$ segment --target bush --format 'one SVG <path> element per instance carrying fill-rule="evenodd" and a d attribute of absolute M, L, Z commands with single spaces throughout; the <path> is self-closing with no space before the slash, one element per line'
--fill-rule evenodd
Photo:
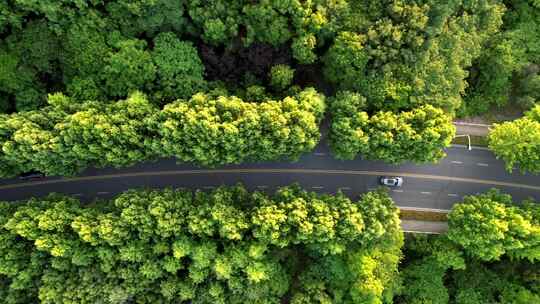
<path fill-rule="evenodd" d="M 286 65 L 276 65 L 271 68 L 270 76 L 271 84 L 276 90 L 281 91 L 287 89 L 292 83 L 294 76 L 295 70 Z"/>
<path fill-rule="evenodd" d="M 204 91 L 206 86 L 204 78 L 204 67 L 201 60 L 198 55 L 197 51 L 190 42 L 185 42 L 178 39 L 174 34 L 169 32 L 159 34 L 154 40 L 154 49 L 152 53 L 152 57 L 157 69 L 158 86 L 156 95 L 157 99 L 165 103 L 181 98 L 189 98 L 197 92 Z"/>
<path fill-rule="evenodd" d="M 369 57 L 364 49 L 365 37 L 359 34 L 350 32 L 340 32 L 335 41 L 323 58 L 324 66 L 324 75 L 327 80 L 337 85 L 340 90 L 360 90 L 361 86 L 361 82 L 365 80 L 366 76 L 366 67 Z"/>

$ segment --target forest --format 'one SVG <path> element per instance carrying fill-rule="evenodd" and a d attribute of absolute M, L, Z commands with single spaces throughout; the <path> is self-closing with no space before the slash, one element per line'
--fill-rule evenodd
<path fill-rule="evenodd" d="M 135 189 L 124 192 L 112 199 L 83 203 L 76 198 L 57 194 L 16 202 L 0 202 L 0 296 L 6 304 L 27 303 L 263 303 L 322 304 L 359 303 L 447 304 L 540 303 L 540 204 L 531 202 L 513 202 L 511 197 L 496 190 L 464 198 L 449 214 L 449 232 L 440 236 L 404 235 L 400 227 L 399 210 L 384 189 L 366 193 L 354 201 L 339 193 L 333 195 L 308 192 L 296 185 L 281 188 L 271 195 L 258 191 L 250 192 L 240 185 L 207 191 L 174 189 Z"/>
<path fill-rule="evenodd" d="M 390 162 L 438 162 L 455 134 L 451 120 L 510 108 L 525 112 L 531 110 L 540 97 L 540 4 L 535 0 L 477 0 L 473 1 L 397 0 L 256 0 L 55 0 L 45 1 L 17 0 L 0 2 L 0 176 L 9 177 L 34 169 L 49 174 L 74 175 L 89 166 L 124 166 L 161 157 L 175 157 L 178 161 L 207 166 L 263 160 L 295 160 L 318 144 L 322 120 L 330 121 L 330 145 L 336 158 L 347 159 L 359 157 Z M 540 159 L 526 147 L 514 160 L 505 149 L 512 146 L 513 126 L 539 129 L 528 115 L 512 123 L 499 125 L 489 144 L 512 169 L 512 162 L 519 161 L 522 171 L 539 172 Z M 537 132 L 517 136 L 538 148 Z"/>
<path fill-rule="evenodd" d="M 278 303 L 286 297 L 292 303 L 376 303 L 392 297 L 403 238 L 399 225 L 398 210 L 385 192 L 368 192 L 355 202 L 340 194 L 334 196 L 309 193 L 296 186 L 281 188 L 272 197 L 260 192 L 249 193 L 241 186 L 219 188 L 210 193 L 184 190 L 130 190 L 109 201 L 100 201 L 85 206 L 72 197 L 56 195 L 24 202 L 0 204 L 0 297 L 4 303 L 56 303 Z"/>
<path fill-rule="evenodd" d="M 9 0 L 0 2 L 0 179 L 36 171 L 52 176 L 74 176 L 89 168 L 124 167 L 165 158 L 211 168 L 229 164 L 278 160 L 295 161 L 316 148 L 324 132 L 334 158 L 378 160 L 393 164 L 439 162 L 457 133 L 452 120 L 515 111 L 517 119 L 494 124 L 488 137 L 489 147 L 508 169 L 540 174 L 540 0 Z M 464 197 L 449 213 L 447 234 L 426 236 L 403 234 L 398 208 L 383 188 L 352 199 L 343 194 L 316 194 L 293 184 L 270 193 L 248 190 L 239 184 L 210 191 L 179 189 L 132 189 L 107 200 L 84 202 L 75 197 L 57 194 L 15 202 L 0 202 L 0 298 L 2 303 L 122 303 L 389 304 L 540 304 L 540 204 L 532 201 L 517 202 L 497 189 Z"/>

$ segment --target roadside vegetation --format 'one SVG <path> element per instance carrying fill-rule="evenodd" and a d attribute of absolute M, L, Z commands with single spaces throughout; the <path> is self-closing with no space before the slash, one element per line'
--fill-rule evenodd
<path fill-rule="evenodd" d="M 340 194 L 334 196 L 309 193 L 296 186 L 281 188 L 272 197 L 259 192 L 250 193 L 240 186 L 226 188 L 222 187 L 210 193 L 181 190 L 133 190 L 125 192 L 111 201 L 99 201 L 91 205 L 83 205 L 77 200 L 68 196 L 53 195 L 24 202 L 0 204 L 0 297 L 3 303 L 236 303 L 280 303 L 283 298 L 294 304 L 320 303 L 381 303 L 392 298 L 398 286 L 398 266 L 403 237 L 399 224 L 399 211 L 385 192 L 368 192 L 355 202 Z"/>
<path fill-rule="evenodd" d="M 88 167 L 122 167 L 162 157 L 174 157 L 179 160 L 209 166 L 250 161 L 282 159 L 297 160 L 301 154 L 312 150 L 319 141 L 319 124 L 324 111 L 324 96 L 309 88 L 278 101 L 267 100 L 256 103 L 245 102 L 238 97 L 199 93 L 186 100 L 178 100 L 160 108 L 153 104 L 141 93 L 134 93 L 124 100 L 112 103 L 95 101 L 79 101 L 61 94 L 50 95 L 48 101 L 49 105 L 38 110 L 15 113 L 0 121 L 0 140 L 3 144 L 0 160 L 0 176 L 12 176 L 31 170 L 38 170 L 49 175 L 74 175 Z"/>
<path fill-rule="evenodd" d="M 465 197 L 463 201 L 454 206 L 448 216 L 449 232 L 445 235 L 427 237 L 415 235 L 407 237 L 403 253 L 405 258 L 401 264 L 400 273 L 404 283 L 402 291 L 393 303 L 414 304 L 426 303 L 441 304 L 454 303 L 458 304 L 503 303 L 525 304 L 530 303 L 540 303 L 540 207 L 538 202 L 528 201 L 519 203 L 513 202 L 511 197 L 493 189 L 485 193 Z"/>
<path fill-rule="evenodd" d="M 443 148 L 449 145 L 455 133 L 451 121 L 454 117 L 482 114 L 491 109 L 512 105 L 528 111 L 539 98 L 540 9 L 536 1 L 412 1 L 390 0 L 340 1 L 318 0 L 310 1 L 136 0 L 79 1 L 67 0 L 35 1 L 19 0 L 0 4 L 0 139 L 1 176 L 8 176 L 29 170 L 40 170 L 48 174 L 73 174 L 88 166 L 123 166 L 158 157 L 170 157 L 204 166 L 262 160 L 296 159 L 318 143 L 318 127 L 326 109 L 330 124 L 330 142 L 336 157 L 342 159 L 360 157 L 398 163 L 405 161 L 436 162 L 444 156 Z M 134 97 L 145 101 L 128 115 L 123 107 Z M 302 93 L 313 101 L 309 107 L 297 98 Z M 57 112 L 59 98 L 63 100 L 61 113 Z M 77 131 L 74 124 L 86 124 Z"/>
<path fill-rule="evenodd" d="M 529 111 L 525 113 L 525 116 L 514 121 L 495 124 L 489 135 L 489 147 L 495 154 L 499 158 L 505 161 L 506 169 L 511 172 L 516 169 L 522 172 L 540 173 L 540 104 L 538 104 Z"/>
<path fill-rule="evenodd" d="M 531 304 L 540 301 L 540 206 L 531 202 L 513 203 L 511 197 L 494 190 L 466 198 L 449 213 L 449 232 L 445 235 L 426 237 L 409 235 L 405 240 L 400 225 L 399 210 L 383 189 L 365 194 L 353 201 L 340 193 L 333 195 L 308 192 L 295 185 L 278 189 L 273 195 L 249 191 L 239 185 L 232 187 L 221 187 L 210 192 L 175 189 L 151 190 L 129 190 L 108 201 L 102 200 L 84 204 L 72 197 L 55 194 L 18 202 L 0 202 L 0 296 L 5 304 L 26 303 L 279 303 L 285 302 L 297 304 L 363 303 L 445 304 L 514 303 Z"/>

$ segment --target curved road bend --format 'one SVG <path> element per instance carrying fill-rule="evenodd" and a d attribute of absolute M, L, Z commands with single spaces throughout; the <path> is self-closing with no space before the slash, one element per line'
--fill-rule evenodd
<path fill-rule="evenodd" d="M 404 186 L 398 189 L 393 189 L 390 193 L 399 206 L 439 209 L 447 210 L 465 195 L 478 193 L 496 187 L 520 200 L 530 197 L 540 201 L 540 176 L 516 173 L 509 174 L 505 171 L 503 162 L 496 159 L 491 152 L 483 149 L 474 149 L 470 151 L 462 147 L 451 147 L 447 149 L 448 156 L 437 164 L 414 165 L 408 163 L 396 166 L 376 161 L 366 161 L 358 159 L 347 161 L 335 160 L 330 154 L 326 146 L 321 145 L 312 153 L 305 155 L 297 163 L 279 162 L 258 163 L 226 166 L 214 169 L 207 169 L 185 164 L 176 164 L 173 159 L 164 159 L 156 162 L 139 164 L 130 168 L 120 169 L 109 168 L 88 170 L 78 177 L 70 178 L 53 177 L 38 181 L 22 182 L 16 179 L 8 180 L 0 180 L 0 200 L 15 200 L 57 192 L 75 195 L 84 200 L 90 200 L 96 197 L 109 198 L 130 188 L 144 187 L 161 188 L 170 186 L 179 187 L 211 189 L 220 185 L 230 185 L 241 182 L 249 188 L 272 192 L 275 188 L 297 182 L 306 189 L 318 192 L 334 193 L 340 189 L 346 194 L 353 197 L 378 187 L 378 175 L 397 175 L 404 176 Z"/>

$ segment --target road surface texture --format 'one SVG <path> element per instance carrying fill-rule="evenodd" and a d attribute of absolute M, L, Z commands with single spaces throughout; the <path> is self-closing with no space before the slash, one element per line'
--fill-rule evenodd
<path fill-rule="evenodd" d="M 51 192 L 58 192 L 78 196 L 84 201 L 89 201 L 95 198 L 110 198 L 127 189 L 143 187 L 155 188 L 176 187 L 199 188 L 209 190 L 220 185 L 231 185 L 241 182 L 249 189 L 273 192 L 278 187 L 297 182 L 305 189 L 323 193 L 334 193 L 339 190 L 353 198 L 364 192 L 376 189 L 379 185 L 378 177 L 382 175 L 396 175 L 404 177 L 403 187 L 390 190 L 390 194 L 399 206 L 445 210 L 449 209 L 465 195 L 483 192 L 494 187 L 512 195 L 516 201 L 530 197 L 540 202 L 540 176 L 519 174 L 516 170 L 511 174 L 505 171 L 502 161 L 497 160 L 490 151 L 480 148 L 474 148 L 470 151 L 460 146 L 454 146 L 447 149 L 448 156 L 436 164 L 417 165 L 408 163 L 396 166 L 377 161 L 366 161 L 359 158 L 351 161 L 342 161 L 334 159 L 330 154 L 326 145 L 321 144 L 314 152 L 303 156 L 297 163 L 275 162 L 232 165 L 211 169 L 185 164 L 176 164 L 172 158 L 121 169 L 106 168 L 102 169 L 89 169 L 79 176 L 71 178 L 52 177 L 36 181 L 26 182 L 15 179 L 7 180 L 0 180 L 0 200 L 16 200 L 45 195 Z"/>

